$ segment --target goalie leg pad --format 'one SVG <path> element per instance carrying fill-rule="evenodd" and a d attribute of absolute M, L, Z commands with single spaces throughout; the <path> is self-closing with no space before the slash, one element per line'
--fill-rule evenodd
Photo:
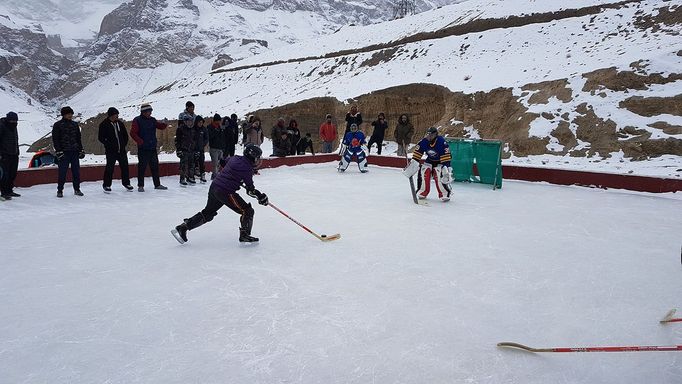
<path fill-rule="evenodd" d="M 433 170 L 431 164 L 422 164 L 421 171 L 421 176 L 422 182 L 418 192 L 418 196 L 422 198 L 426 198 L 430 192 L 430 185 L 431 177 Z"/>

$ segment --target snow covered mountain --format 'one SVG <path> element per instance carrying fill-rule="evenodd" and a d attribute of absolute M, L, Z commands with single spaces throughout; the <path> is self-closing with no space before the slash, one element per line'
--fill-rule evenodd
<path fill-rule="evenodd" d="M 271 120 L 279 115 L 294 116 L 312 133 L 327 110 L 342 119 L 349 98 L 359 102 L 367 120 L 383 110 L 392 120 L 388 136 L 399 113 L 412 113 L 419 134 L 430 125 L 438 125 L 451 136 L 494 138 L 506 141 L 505 161 L 598 169 L 608 163 L 610 171 L 652 173 L 682 178 L 682 76 L 681 1 L 629 0 L 579 0 L 572 2 L 524 0 L 472 0 L 403 19 L 369 26 L 344 27 L 336 33 L 260 54 L 201 75 L 176 79 L 143 97 L 154 104 L 159 116 L 176 116 L 185 99 L 192 98 L 201 114 L 236 112 L 241 115 L 256 112 Z M 96 81 L 70 100 L 91 116 L 101 112 L 107 104 L 118 105 L 130 118 L 136 114 L 139 100 L 95 92 L 105 85 Z"/>

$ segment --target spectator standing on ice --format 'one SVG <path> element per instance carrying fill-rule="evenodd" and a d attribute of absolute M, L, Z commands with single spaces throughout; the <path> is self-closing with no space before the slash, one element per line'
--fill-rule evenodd
<path fill-rule="evenodd" d="M 75 196 L 84 196 L 80 189 L 80 165 L 79 160 L 84 158 L 85 156 L 81 139 L 81 132 L 78 124 L 73 119 L 74 112 L 71 107 L 67 106 L 62 108 L 60 112 L 63 118 L 53 125 L 52 138 L 58 162 L 59 171 L 58 176 L 57 197 L 62 198 L 67 172 L 70 166 L 72 177 L 72 182 Z"/>
<path fill-rule="evenodd" d="M 262 153 L 260 148 L 254 145 L 246 145 L 242 156 L 234 156 L 229 158 L 221 171 L 209 188 L 208 199 L 205 208 L 190 218 L 186 219 L 171 231 L 174 237 L 182 244 L 188 241 L 187 232 L 213 220 L 220 208 L 227 206 L 240 216 L 239 241 L 248 243 L 258 242 L 258 238 L 251 236 L 253 224 L 254 210 L 251 204 L 244 201 L 244 199 L 236 192 L 243 186 L 250 197 L 256 198 L 261 205 L 268 205 L 268 198 L 266 194 L 259 191 L 255 188 L 253 181 L 254 170 L 260 164 Z"/>
<path fill-rule="evenodd" d="M 327 113 L 326 117 L 326 121 L 320 125 L 319 133 L 320 139 L 323 145 L 322 153 L 332 153 L 333 143 L 337 138 L 338 134 L 336 125 L 332 123 L 332 115 Z"/>
<path fill-rule="evenodd" d="M 229 119 L 226 118 L 223 122 L 225 138 L 225 148 L 223 152 L 224 156 L 234 156 L 235 152 L 236 146 L 239 140 L 239 128 L 238 117 L 236 114 L 232 114 Z"/>
<path fill-rule="evenodd" d="M 107 111 L 107 118 L 100 123 L 98 133 L 98 139 L 103 145 L 105 149 L 106 163 L 103 179 L 103 188 L 104 192 L 111 192 L 111 188 L 114 169 L 117 161 L 121 172 L 121 180 L 122 184 L 126 190 L 132 191 L 133 187 L 130 184 L 129 169 L 127 154 L 127 145 L 129 138 L 126 128 L 123 122 L 118 119 L 119 115 L 119 111 L 114 107 L 110 107 Z"/>
<path fill-rule="evenodd" d="M 350 132 L 350 128 L 352 124 L 356 124 L 358 126 L 358 130 L 363 122 L 363 121 L 361 113 L 358 111 L 358 107 L 355 105 L 353 105 L 350 110 L 346 115 L 345 119 L 346 123 L 346 129 L 344 135 Z"/>
<path fill-rule="evenodd" d="M 140 115 L 133 119 L 130 135 L 138 146 L 138 192 L 144 192 L 144 181 L 146 169 L 148 165 L 151 171 L 154 185 L 156 190 L 165 190 L 168 188 L 161 184 L 159 173 L 159 164 L 157 148 L 157 141 L 156 130 L 165 130 L 169 125 L 164 122 L 158 122 L 155 118 L 151 116 L 153 110 L 150 104 L 142 104 L 140 108 Z"/>
<path fill-rule="evenodd" d="M 176 149 L 176 154 L 180 161 L 180 179 L 179 183 L 184 186 L 188 185 L 188 183 L 195 184 L 194 175 L 194 135 L 194 121 L 188 113 L 181 116 L 186 120 L 178 124 L 174 141 Z"/>
<path fill-rule="evenodd" d="M 202 183 L 206 183 L 205 174 L 205 149 L 208 144 L 209 140 L 207 127 L 205 125 L 205 121 L 202 116 L 195 116 L 194 132 L 195 136 L 193 141 L 194 145 L 194 161 L 195 167 L 194 176 L 198 177 Z"/>
<path fill-rule="evenodd" d="M 355 157 L 359 168 L 362 173 L 368 172 L 366 155 L 367 151 L 364 132 L 359 131 L 357 124 L 352 124 L 349 132 L 345 135 L 342 143 L 345 147 L 338 169 L 339 172 L 344 172 L 348 167 L 354 155 Z"/>
<path fill-rule="evenodd" d="M 222 119 L 220 115 L 216 113 L 213 118 L 211 124 L 208 128 L 209 146 L 209 153 L 212 164 L 212 170 L 211 181 L 217 176 L 219 165 L 219 161 L 223 158 L 226 144 L 227 135 L 225 131 L 227 127 L 222 123 Z"/>
<path fill-rule="evenodd" d="M 0 119 L 0 168 L 3 170 L 0 173 L 0 196 L 2 200 L 10 200 L 14 197 L 20 197 L 20 194 L 13 192 L 14 182 L 17 176 L 19 157 L 18 132 L 17 126 L 18 124 L 18 115 L 14 112 L 8 112 L 5 117 Z"/>
<path fill-rule="evenodd" d="M 377 120 L 372 122 L 373 132 L 370 138 L 368 145 L 368 154 L 371 153 L 372 144 L 377 143 L 377 151 L 378 155 L 381 155 L 383 142 L 385 133 L 388 127 L 388 123 L 386 122 L 384 112 L 378 114 Z"/>
<path fill-rule="evenodd" d="M 418 180 L 418 190 L 417 195 L 419 199 L 425 199 L 428 195 L 430 191 L 431 178 L 435 183 L 439 198 L 444 202 L 449 201 L 451 196 L 452 169 L 451 166 L 451 155 L 448 144 L 443 137 L 438 134 L 438 130 L 434 127 L 430 127 L 427 131 L 426 137 L 419 142 L 413 151 L 412 158 L 405 171 L 406 176 L 410 177 L 419 171 L 420 173 Z M 423 155 L 427 156 L 423 163 L 419 164 L 422 160 Z"/>
<path fill-rule="evenodd" d="M 411 122 L 410 124 L 409 118 L 406 114 L 402 114 L 399 119 L 398 123 L 395 129 L 394 136 L 396 141 L 398 145 L 397 156 L 407 156 L 407 152 L 408 146 L 411 142 L 414 132 L 414 128 Z"/>

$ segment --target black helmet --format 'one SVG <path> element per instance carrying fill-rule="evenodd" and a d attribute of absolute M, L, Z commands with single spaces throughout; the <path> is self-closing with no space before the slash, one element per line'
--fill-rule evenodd
<path fill-rule="evenodd" d="M 243 153 L 244 157 L 245 157 L 255 164 L 261 158 L 262 154 L 262 150 L 257 146 L 252 144 L 248 144 L 244 149 Z"/>
<path fill-rule="evenodd" d="M 427 134 L 438 134 L 438 129 L 435 127 L 431 127 L 427 129 Z"/>

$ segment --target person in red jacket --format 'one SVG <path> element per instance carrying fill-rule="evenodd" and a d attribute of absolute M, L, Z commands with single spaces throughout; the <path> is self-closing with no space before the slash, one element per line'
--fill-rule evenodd
<path fill-rule="evenodd" d="M 327 113 L 325 122 L 321 124 L 319 132 L 320 138 L 323 143 L 322 153 L 331 153 L 334 140 L 337 138 L 338 134 L 336 125 L 332 123 L 332 115 Z"/>
<path fill-rule="evenodd" d="M 151 168 L 155 189 L 162 190 L 168 189 L 160 183 L 159 170 L 159 163 L 158 159 L 156 130 L 165 130 L 169 125 L 165 122 L 159 122 L 151 116 L 153 110 L 150 104 L 141 104 L 141 114 L 133 119 L 130 135 L 138 146 L 138 192 L 144 192 L 144 178 L 147 165 Z"/>

